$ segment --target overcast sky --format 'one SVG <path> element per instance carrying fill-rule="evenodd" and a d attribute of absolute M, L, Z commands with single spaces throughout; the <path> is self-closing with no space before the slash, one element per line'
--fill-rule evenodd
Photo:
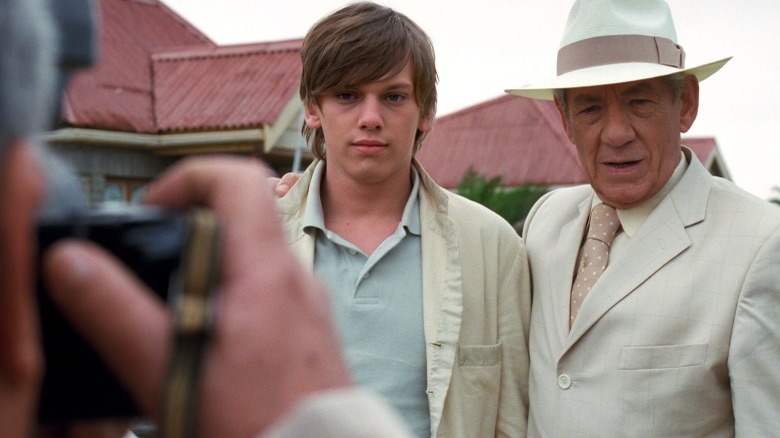
<path fill-rule="evenodd" d="M 739 186 L 765 199 L 777 194 L 771 188 L 780 185 L 780 135 L 774 136 L 780 117 L 780 89 L 776 83 L 780 69 L 780 0 L 669 0 L 677 29 L 678 41 L 686 51 L 686 66 L 694 66 L 728 56 L 734 57 L 724 68 L 701 84 L 699 117 L 688 135 L 715 136 L 732 177 Z M 434 42 L 440 79 L 438 117 L 502 95 L 504 90 L 555 75 L 555 56 L 572 0 L 387 0 L 381 2 L 407 15 L 425 29 Z M 301 38 L 318 18 L 346 4 L 344 0 L 162 0 L 218 44 L 231 44 Z"/>

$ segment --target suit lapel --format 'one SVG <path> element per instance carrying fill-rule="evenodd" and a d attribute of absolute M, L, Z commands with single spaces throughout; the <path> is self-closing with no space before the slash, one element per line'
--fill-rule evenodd
<path fill-rule="evenodd" d="M 590 292 L 580 309 L 567 341 L 572 344 L 600 319 L 610 309 L 680 253 L 690 246 L 690 240 L 671 202 L 667 199 L 660 204 L 624 249 L 619 259 L 612 261 L 607 269 Z"/>
<path fill-rule="evenodd" d="M 555 326 L 560 340 L 563 345 L 569 336 L 570 297 L 577 256 L 589 214 L 593 196 L 591 195 L 579 203 L 576 216 L 569 222 L 563 226 L 551 256 L 553 260 L 561 260 L 559 264 L 554 264 L 561 270 L 551 273 L 552 295 L 555 318 Z"/>
<path fill-rule="evenodd" d="M 572 345 L 609 310 L 692 244 L 686 228 L 704 220 L 707 201 L 712 182 L 710 175 L 697 159 L 685 149 L 689 165 L 682 178 L 667 197 L 663 199 L 628 243 L 617 260 L 612 261 L 592 290 L 580 309 L 577 317 L 565 344 L 565 349 Z"/>

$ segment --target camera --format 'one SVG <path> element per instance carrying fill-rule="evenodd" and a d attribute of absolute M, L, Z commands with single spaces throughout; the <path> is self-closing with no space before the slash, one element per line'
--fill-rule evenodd
<path fill-rule="evenodd" d="M 61 219 L 42 219 L 38 226 L 38 263 L 51 245 L 63 238 L 75 238 L 93 241 L 111 252 L 130 268 L 161 300 L 167 300 L 170 288 L 177 275 L 194 225 L 190 215 L 148 207 L 129 207 L 118 210 L 95 210 Z M 40 423 L 55 423 L 76 420 L 111 418 L 131 418 L 139 416 L 139 411 L 127 392 L 96 353 L 69 324 L 48 296 L 39 270 L 37 285 L 38 302 L 46 367 L 42 386 L 38 417 Z"/>
<path fill-rule="evenodd" d="M 38 423 L 57 424 L 76 420 L 129 419 L 141 416 L 139 410 L 129 394 L 95 351 L 72 327 L 49 297 L 41 272 L 41 259 L 49 247 L 59 240 L 66 238 L 86 239 L 94 242 L 111 252 L 122 262 L 178 315 L 177 310 L 192 302 L 187 295 L 196 291 L 211 291 L 216 278 L 218 224 L 211 213 L 201 210 L 184 213 L 176 213 L 152 207 L 128 207 L 94 210 L 88 210 L 86 201 L 77 205 L 71 202 L 80 188 L 66 187 L 62 180 L 72 175 L 53 175 L 49 167 L 49 187 L 55 189 L 44 204 L 38 223 L 38 275 L 36 289 L 45 363 L 45 368 L 38 409 Z M 91 0 L 52 0 L 48 3 L 58 36 L 58 96 L 51 122 L 52 128 L 59 123 L 62 94 L 72 72 L 94 64 L 97 48 L 94 7 Z"/>

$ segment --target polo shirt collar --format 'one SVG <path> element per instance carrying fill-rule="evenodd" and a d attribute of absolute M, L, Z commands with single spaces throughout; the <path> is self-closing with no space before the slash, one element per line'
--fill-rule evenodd
<path fill-rule="evenodd" d="M 303 229 L 307 231 L 313 228 L 326 232 L 320 192 L 322 180 L 325 170 L 325 161 L 320 161 L 315 167 L 313 171 L 304 213 L 302 220 Z M 411 169 L 412 179 L 412 188 L 401 218 L 400 224 L 407 232 L 417 235 L 421 235 L 418 192 L 419 194 L 420 177 L 418 172 L 412 165 Z"/>

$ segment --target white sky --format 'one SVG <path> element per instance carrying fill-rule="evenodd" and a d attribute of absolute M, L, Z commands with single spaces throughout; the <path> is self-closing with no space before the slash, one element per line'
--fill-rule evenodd
<path fill-rule="evenodd" d="M 780 186 L 780 135 L 773 137 L 773 126 L 780 124 L 780 89 L 775 83 L 780 67 L 780 0 L 668 0 L 674 16 L 679 42 L 687 52 L 686 65 L 693 66 L 730 56 L 735 56 L 724 68 L 701 84 L 699 117 L 688 135 L 715 136 L 733 179 L 738 185 L 764 199 L 777 194 L 771 187 Z M 555 56 L 572 0 L 385 0 L 381 2 L 409 16 L 427 32 L 434 43 L 440 80 L 438 115 L 445 115 L 502 95 L 504 90 L 555 75 Z M 346 4 L 346 0 L 162 0 L 218 44 L 231 44 L 301 38 L 316 20 Z"/>

